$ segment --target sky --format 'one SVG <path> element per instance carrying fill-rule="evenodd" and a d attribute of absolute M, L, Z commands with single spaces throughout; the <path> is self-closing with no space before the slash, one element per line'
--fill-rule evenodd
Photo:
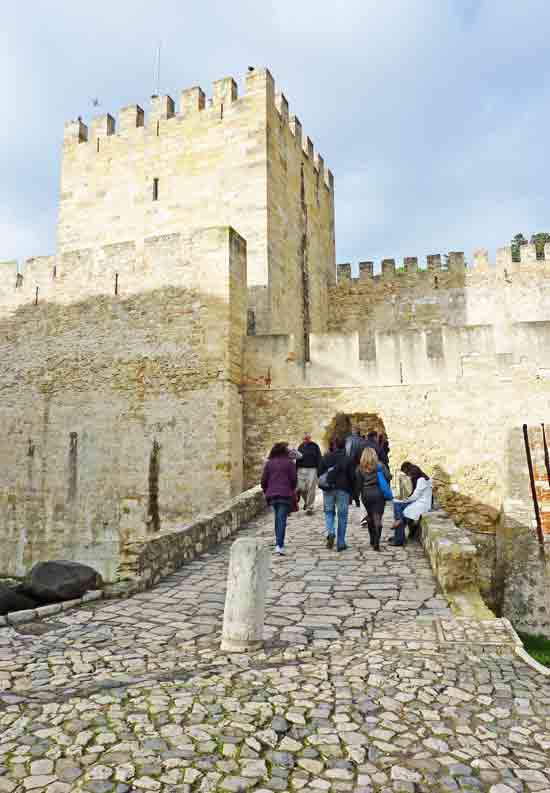
<path fill-rule="evenodd" d="M 61 145 L 64 121 L 80 115 L 87 121 L 99 112 L 116 114 L 123 105 L 137 102 L 146 108 L 155 84 L 155 50 L 162 41 L 160 88 L 178 100 L 181 89 L 199 84 L 210 95 L 212 81 L 232 74 L 242 88 L 247 65 L 268 66 L 276 82 L 335 177 L 337 261 L 379 260 L 464 250 L 469 260 L 474 249 L 485 246 L 492 253 L 518 232 L 550 231 L 550 1 L 541 0 L 343 0 L 339 3 L 286 0 L 238 0 L 214 2 L 210 0 L 98 0 L 83 4 L 61 0 L 20 0 L 3 4 L 0 32 L 0 89 L 3 95 L 0 129 L 0 261 L 54 253 Z"/>

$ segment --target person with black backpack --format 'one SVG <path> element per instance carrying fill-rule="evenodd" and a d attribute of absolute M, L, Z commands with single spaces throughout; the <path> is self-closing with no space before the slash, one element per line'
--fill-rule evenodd
<path fill-rule="evenodd" d="M 367 514 L 361 525 L 367 524 L 370 537 L 370 543 L 375 551 L 380 551 L 380 541 L 382 530 L 382 521 L 386 500 L 390 500 L 394 497 L 388 483 L 391 477 L 387 468 L 379 461 L 376 451 L 371 447 L 367 447 L 362 454 L 359 466 L 356 473 L 357 485 Z"/>
<path fill-rule="evenodd" d="M 319 469 L 319 486 L 323 491 L 324 510 L 327 536 L 326 537 L 326 548 L 333 549 L 336 534 L 337 536 L 337 552 L 346 550 L 346 534 L 350 501 L 355 495 L 355 464 L 353 459 L 346 454 L 346 440 L 338 437 L 335 441 L 335 450 L 326 454 L 321 461 Z M 335 526 L 335 519 L 337 513 L 338 519 L 337 532 Z"/>

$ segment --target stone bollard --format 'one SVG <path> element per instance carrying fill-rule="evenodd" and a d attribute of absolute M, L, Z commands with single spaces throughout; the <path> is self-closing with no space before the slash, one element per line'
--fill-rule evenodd
<path fill-rule="evenodd" d="M 249 538 L 241 538 L 234 542 L 231 549 L 228 574 L 221 647 L 222 651 L 235 652 L 253 651 L 261 648 L 263 641 L 265 598 L 270 576 L 270 547 L 257 539 Z"/>

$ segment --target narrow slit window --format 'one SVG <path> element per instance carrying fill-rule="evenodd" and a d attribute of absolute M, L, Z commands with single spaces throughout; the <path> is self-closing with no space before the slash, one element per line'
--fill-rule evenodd
<path fill-rule="evenodd" d="M 160 121 L 157 120 L 156 125 L 156 132 L 157 138 L 160 134 Z"/>
<path fill-rule="evenodd" d="M 97 141 L 97 152 L 99 152 L 100 148 L 100 139 L 98 136 Z"/>
<path fill-rule="evenodd" d="M 119 274 L 115 272 L 114 294 L 117 295 L 118 295 L 119 283 Z"/>
<path fill-rule="evenodd" d="M 159 185 L 159 179 L 154 177 L 153 182 L 153 201 L 157 201 L 158 199 L 159 189 L 158 191 Z"/>

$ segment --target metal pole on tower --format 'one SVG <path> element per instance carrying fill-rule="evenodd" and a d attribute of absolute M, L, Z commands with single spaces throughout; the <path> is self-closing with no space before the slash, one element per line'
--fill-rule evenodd
<path fill-rule="evenodd" d="M 161 51 L 161 47 L 163 41 L 159 40 L 157 48 L 156 71 L 156 87 L 155 91 L 156 95 L 160 95 L 160 71 Z"/>

